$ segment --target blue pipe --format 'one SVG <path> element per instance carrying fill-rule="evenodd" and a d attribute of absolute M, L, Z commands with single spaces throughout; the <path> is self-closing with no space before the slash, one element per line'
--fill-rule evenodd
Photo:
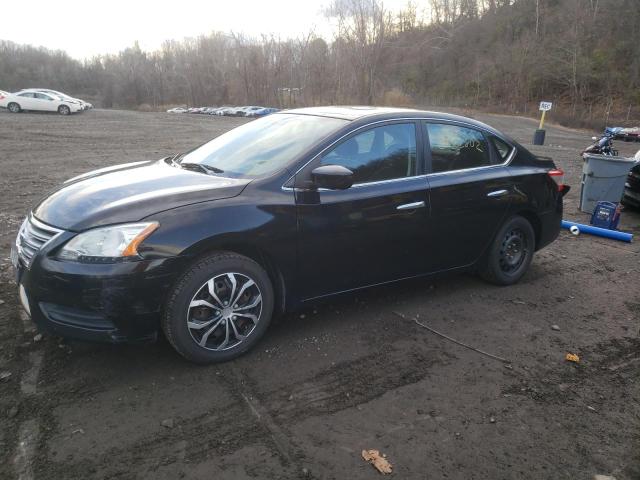
<path fill-rule="evenodd" d="M 630 243 L 633 238 L 633 234 L 624 232 L 586 225 L 568 221 L 562 220 L 561 225 L 564 228 L 569 229 L 573 226 L 578 227 L 580 233 L 584 233 L 607 238 L 613 239 Z"/>

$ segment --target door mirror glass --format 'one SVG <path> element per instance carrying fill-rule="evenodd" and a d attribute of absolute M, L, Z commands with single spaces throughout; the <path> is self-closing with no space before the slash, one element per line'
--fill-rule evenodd
<path fill-rule="evenodd" d="M 347 168 L 339 165 L 326 165 L 315 168 L 311 173 L 313 184 L 318 188 L 322 188 L 334 190 L 344 190 L 350 188 L 353 184 L 353 172 Z"/>

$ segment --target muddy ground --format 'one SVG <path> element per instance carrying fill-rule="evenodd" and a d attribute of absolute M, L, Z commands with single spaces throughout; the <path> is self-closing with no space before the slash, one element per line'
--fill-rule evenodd
<path fill-rule="evenodd" d="M 0 382 L 0 478 L 73 479 L 232 479 L 257 478 L 374 479 L 381 475 L 361 459 L 361 449 L 381 449 L 393 465 L 395 478 L 446 479 L 591 479 L 594 474 L 614 475 L 617 479 L 640 479 L 640 297 L 639 243 L 626 244 L 584 235 L 574 237 L 564 231 L 558 241 L 536 255 L 529 273 L 519 285 L 507 288 L 491 286 L 470 275 L 437 280 L 418 280 L 334 299 L 280 319 L 255 350 L 234 362 L 208 367 L 193 366 L 179 357 L 164 340 L 148 346 L 112 346 L 66 342 L 48 335 L 37 342 L 21 316 L 9 260 L 9 246 L 24 215 L 43 193 L 65 179 L 97 167 L 159 157 L 194 146 L 244 121 L 204 116 L 95 110 L 69 117 L 28 113 L 16 115 L 0 112 L 0 377 L 12 374 Z M 579 153 L 593 133 L 548 126 L 546 147 L 531 148 L 537 153 L 552 156 L 565 170 L 573 189 L 566 200 L 566 218 L 586 220 L 576 209 L 581 165 Z M 533 120 L 502 116 L 477 115 L 528 145 L 536 125 Z M 414 317 L 461 341 L 510 360 L 508 365 L 447 341 L 394 314 L 394 310 Z M 626 210 L 621 227 L 640 235 L 640 213 Z M 567 351 L 580 355 L 579 365 L 563 360 Z M 617 143 L 623 153 L 634 152 L 640 145 Z"/>

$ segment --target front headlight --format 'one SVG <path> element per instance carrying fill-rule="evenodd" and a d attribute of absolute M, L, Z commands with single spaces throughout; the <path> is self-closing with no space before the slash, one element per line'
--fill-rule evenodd
<path fill-rule="evenodd" d="M 141 242 L 157 229 L 159 225 L 156 221 L 143 223 L 126 224 L 94 229 L 80 234 L 69 241 L 60 251 L 58 255 L 59 259 L 83 262 L 100 263 L 109 263 L 138 257 L 137 249 Z"/>

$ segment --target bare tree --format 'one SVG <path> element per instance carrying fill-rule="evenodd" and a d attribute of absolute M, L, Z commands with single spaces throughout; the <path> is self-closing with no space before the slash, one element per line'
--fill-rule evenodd
<path fill-rule="evenodd" d="M 99 56 L 83 61 L 76 61 L 63 52 L 0 41 L 0 89 L 11 90 L 42 85 L 85 97 L 104 107 L 138 107 L 145 104 L 158 108 L 166 105 L 279 104 L 280 88 L 296 88 L 296 104 L 377 103 L 415 103 L 526 111 L 529 105 L 543 98 L 552 100 L 576 121 L 610 113 L 612 119 L 619 114 L 631 122 L 640 105 L 640 58 L 635 50 L 640 41 L 640 11 L 635 0 L 410 0 L 402 10 L 392 14 L 380 0 L 334 0 L 324 13 L 336 26 L 335 36 L 330 41 L 310 32 L 293 40 L 264 35 L 253 38 L 246 35 L 215 32 L 195 38 L 167 41 L 156 51 L 143 51 L 137 43 L 117 54 Z M 603 22 L 602 12 L 609 13 Z"/>

